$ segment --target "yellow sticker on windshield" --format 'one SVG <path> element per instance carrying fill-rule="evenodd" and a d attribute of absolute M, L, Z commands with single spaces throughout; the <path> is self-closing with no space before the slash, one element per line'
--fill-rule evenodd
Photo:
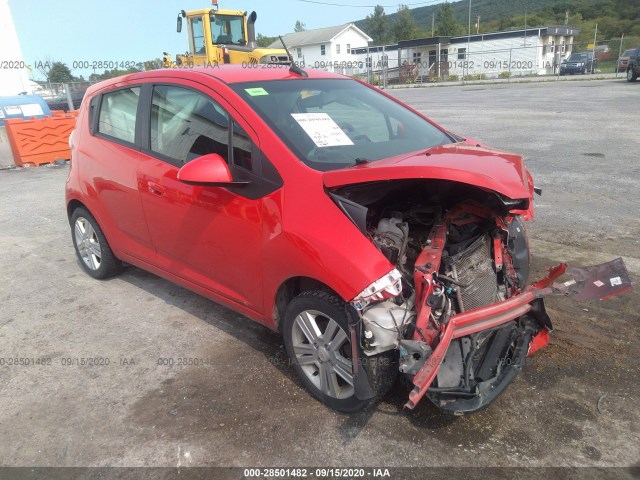
<path fill-rule="evenodd" d="M 267 91 L 263 88 L 261 87 L 257 87 L 255 88 L 248 88 L 244 90 L 250 95 L 253 96 L 260 96 L 269 95 Z"/>

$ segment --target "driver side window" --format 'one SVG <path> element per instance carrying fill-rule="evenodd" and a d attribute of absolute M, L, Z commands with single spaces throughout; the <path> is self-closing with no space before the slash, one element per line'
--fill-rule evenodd
<path fill-rule="evenodd" d="M 199 156 L 214 153 L 218 154 L 228 162 L 229 156 L 229 116 L 221 106 L 208 97 L 193 90 L 175 86 L 157 85 L 153 90 L 150 132 L 151 150 L 169 157 L 178 165 L 182 165 Z"/>

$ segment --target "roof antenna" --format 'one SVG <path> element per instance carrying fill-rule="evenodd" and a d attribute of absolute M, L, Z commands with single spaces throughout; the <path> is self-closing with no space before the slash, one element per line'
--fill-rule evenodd
<path fill-rule="evenodd" d="M 291 54 L 288 49 L 282 37 L 283 36 L 279 36 L 281 42 L 288 56 L 290 62 L 290 66 L 289 70 L 290 72 L 302 77 L 308 77 L 308 73 L 296 65 Z"/>

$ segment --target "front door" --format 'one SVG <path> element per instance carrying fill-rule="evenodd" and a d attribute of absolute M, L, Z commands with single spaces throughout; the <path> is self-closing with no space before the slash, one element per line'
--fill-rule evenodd
<path fill-rule="evenodd" d="M 260 311 L 262 304 L 262 199 L 243 196 L 242 190 L 215 186 L 195 186 L 180 182 L 177 178 L 179 167 L 203 154 L 217 153 L 229 162 L 234 155 L 234 150 L 243 149 L 245 155 L 251 156 L 253 141 L 233 141 L 231 117 L 219 103 L 195 88 L 173 85 L 155 85 L 152 91 L 148 146 L 141 154 L 139 165 L 139 179 L 143 206 L 152 240 L 157 252 L 157 263 L 159 267 L 253 310 Z"/>

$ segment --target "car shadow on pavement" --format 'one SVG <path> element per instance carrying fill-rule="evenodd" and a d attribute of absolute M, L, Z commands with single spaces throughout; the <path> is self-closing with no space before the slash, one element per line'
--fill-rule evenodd
<path fill-rule="evenodd" d="M 281 335 L 254 321 L 220 304 L 214 302 L 198 294 L 155 275 L 129 265 L 123 275 L 119 278 L 135 286 L 160 299 L 167 304 L 175 307 L 211 325 L 245 344 L 263 356 L 271 364 L 292 381 L 297 382 L 295 373 L 288 360 Z"/>

